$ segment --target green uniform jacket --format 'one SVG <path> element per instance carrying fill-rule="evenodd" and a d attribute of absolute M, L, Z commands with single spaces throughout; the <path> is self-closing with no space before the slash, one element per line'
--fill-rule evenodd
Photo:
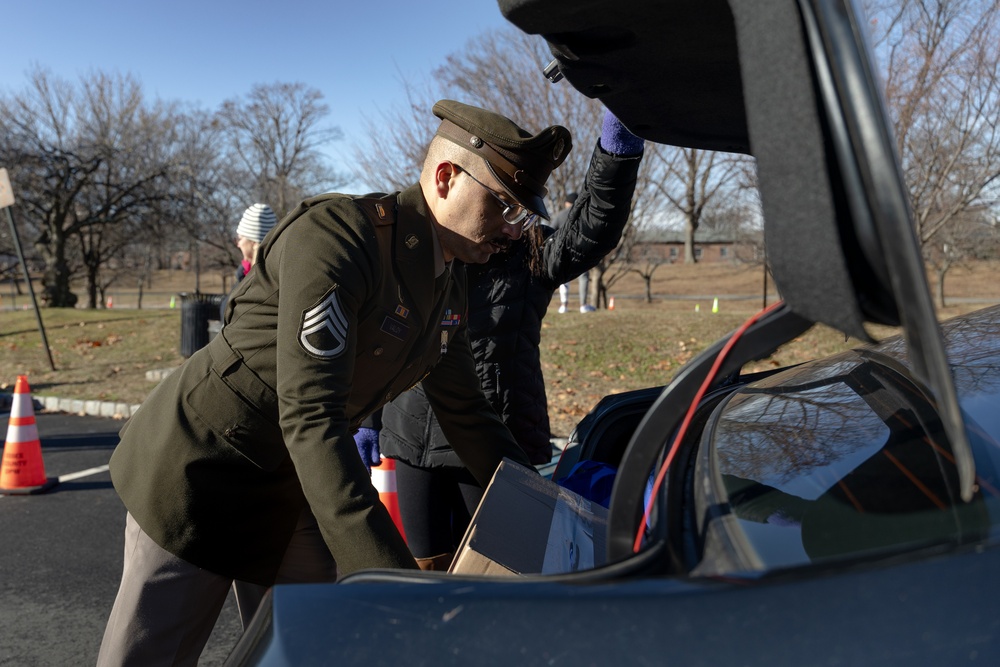
<path fill-rule="evenodd" d="M 271 584 L 302 508 L 309 503 L 341 575 L 363 568 L 416 566 L 372 484 L 351 436 L 365 417 L 421 379 L 450 442 L 484 487 L 504 456 L 526 464 L 524 455 L 482 394 L 467 337 L 465 273 L 459 264 L 435 279 L 433 232 L 421 191 L 415 186 L 396 195 L 360 197 L 327 194 L 304 202 L 269 234 L 260 249 L 257 263 L 230 298 L 222 332 L 156 388 L 124 428 L 110 464 L 112 480 L 127 509 L 150 537 L 173 554 L 210 571 L 263 585 Z"/>

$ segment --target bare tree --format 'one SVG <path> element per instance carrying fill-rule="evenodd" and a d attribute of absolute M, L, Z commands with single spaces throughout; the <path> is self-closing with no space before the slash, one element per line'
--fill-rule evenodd
<path fill-rule="evenodd" d="M 237 171 L 234 187 L 243 188 L 245 206 L 256 201 L 267 202 L 280 218 L 302 199 L 335 188 L 343 183 L 343 178 L 334 171 L 320 150 L 329 143 L 341 137 L 341 129 L 322 125 L 329 111 L 321 92 L 302 83 L 256 84 L 247 96 L 230 99 L 223 103 L 218 114 L 229 141 L 232 163 Z"/>
<path fill-rule="evenodd" d="M 25 218 L 34 235 L 34 247 L 44 261 L 43 300 L 51 306 L 73 306 L 78 299 L 70 288 L 71 278 L 80 267 L 86 267 L 90 307 L 96 307 L 100 267 L 120 250 L 124 230 L 110 229 L 134 223 L 165 197 L 170 163 L 162 159 L 159 149 L 169 110 L 163 106 L 146 104 L 140 84 L 130 76 L 97 72 L 81 78 L 78 87 L 56 78 L 40 67 L 32 72 L 28 88 L 21 94 L 0 99 L 0 159 L 9 165 Z"/>
<path fill-rule="evenodd" d="M 1000 0 L 868 0 L 877 55 L 882 59 L 889 111 L 892 116 L 898 148 L 925 258 L 936 263 L 946 243 L 955 249 L 954 236 L 964 236 L 960 229 L 947 231 L 950 226 L 964 227 L 968 222 L 968 212 L 983 207 L 1000 179 L 1000 115 Z M 938 285 L 938 293 L 943 299 L 943 287 Z M 944 272 L 938 271 L 939 281 L 944 279 Z"/>
<path fill-rule="evenodd" d="M 697 262 L 694 251 L 695 235 L 707 211 L 723 194 L 732 193 L 737 189 L 742 161 L 747 159 L 732 154 L 689 148 L 655 145 L 651 150 L 647 149 L 647 159 L 654 165 L 649 183 L 656 193 L 683 215 L 685 223 L 684 262 L 691 263 Z"/>
<path fill-rule="evenodd" d="M 991 223 L 987 210 L 981 208 L 967 210 L 956 216 L 934 236 L 934 242 L 924 244 L 924 256 L 928 265 L 935 275 L 935 294 L 938 305 L 942 308 L 946 306 L 945 279 L 951 269 L 970 261 L 990 256 L 996 250 L 998 239 L 998 230 Z"/>
<path fill-rule="evenodd" d="M 647 304 L 652 303 L 652 278 L 657 269 L 663 265 L 672 263 L 671 259 L 667 257 L 650 243 L 637 243 L 631 254 L 631 270 L 636 273 L 643 279 L 645 291 L 645 300 Z"/>
<path fill-rule="evenodd" d="M 542 69 L 552 58 L 543 39 L 509 29 L 484 34 L 471 41 L 461 53 L 448 56 L 445 64 L 433 71 L 428 79 L 422 82 L 402 81 L 408 97 L 406 107 L 380 111 L 376 121 L 365 123 L 369 138 L 352 146 L 359 176 L 369 187 L 401 189 L 417 181 L 426 149 L 439 122 L 430 111 L 435 101 L 447 98 L 493 110 L 508 116 L 527 130 L 536 131 L 553 124 L 565 125 L 572 133 L 575 147 L 565 162 L 553 173 L 548 182 L 547 208 L 554 212 L 568 192 L 580 190 L 588 166 L 592 147 L 600 133 L 603 109 L 599 102 L 585 98 L 567 83 L 552 84 L 542 75 Z"/>
<path fill-rule="evenodd" d="M 225 144 L 226 130 L 215 116 L 196 110 L 181 117 L 175 128 L 177 147 L 177 159 L 182 175 L 173 189 L 174 196 L 167 207 L 159 211 L 157 216 L 158 242 L 186 249 L 192 259 L 190 267 L 195 273 L 195 290 L 199 291 L 202 270 L 221 272 L 224 291 L 228 277 L 232 275 L 238 260 L 234 242 L 236 225 L 242 212 L 255 197 L 247 194 L 245 172 L 229 160 L 225 151 L 219 148 Z"/>
<path fill-rule="evenodd" d="M 146 102 L 140 83 L 131 76 L 96 72 L 71 85 L 40 68 L 31 73 L 29 86 L 20 94 L 0 97 L 0 161 L 9 167 L 35 250 L 44 262 L 43 299 L 51 306 L 74 306 L 78 297 L 70 289 L 72 278 L 80 272 L 86 277 L 89 307 L 105 304 L 104 291 L 111 284 L 128 276 L 143 281 L 177 249 L 187 249 L 194 260 L 197 290 L 202 266 L 229 274 L 235 262 L 232 239 L 240 213 L 253 201 L 267 201 L 281 215 L 303 198 L 338 185 L 340 177 L 329 167 L 319 148 L 339 135 L 339 130 L 322 128 L 321 122 L 328 112 L 319 92 L 297 83 L 255 87 L 245 99 L 228 100 L 217 114 L 181 109 L 177 103 Z"/>
<path fill-rule="evenodd" d="M 638 273 L 647 283 L 647 292 L 651 292 L 652 277 L 659 265 L 641 248 L 640 237 L 665 219 L 681 218 L 685 226 L 685 262 L 695 262 L 694 244 L 696 231 L 704 224 L 711 225 L 731 224 L 742 230 L 752 228 L 755 219 L 752 196 L 756 191 L 746 186 L 747 174 L 753 172 L 753 161 L 749 157 L 733 154 L 677 147 L 646 142 L 645 156 L 637 177 L 636 193 L 633 199 L 631 221 L 619 246 L 593 270 L 599 279 L 591 281 L 596 287 L 595 303 L 606 305 L 611 287 L 631 272 Z"/>
<path fill-rule="evenodd" d="M 417 82 L 401 79 L 407 100 L 405 106 L 380 110 L 364 121 L 366 139 L 353 141 L 353 150 L 356 177 L 373 190 L 386 191 L 402 190 L 418 182 L 426 150 L 439 121 L 430 111 L 435 101 L 444 95 L 438 91 L 438 83 L 431 81 Z"/>
<path fill-rule="evenodd" d="M 18 195 L 19 210 L 24 212 L 24 221 L 31 229 L 34 248 L 38 250 L 45 262 L 43 301 L 56 306 L 73 306 L 78 298 L 70 291 L 71 271 L 66 247 L 74 221 L 66 221 L 73 215 L 75 200 L 101 162 L 88 146 L 82 146 L 73 132 L 77 112 L 73 102 L 76 92 L 66 81 L 53 79 L 45 70 L 37 69 L 32 73 L 27 90 L 19 96 L 4 97 L 0 106 L 0 161 L 9 166 L 12 184 Z"/>
<path fill-rule="evenodd" d="M 89 223 L 78 227 L 75 232 L 87 281 L 88 308 L 101 307 L 107 304 L 105 290 L 123 276 L 132 273 L 132 265 L 123 253 L 135 240 L 146 237 L 147 223 L 157 209 L 174 196 L 170 186 L 177 180 L 176 137 L 174 130 L 179 114 L 176 105 L 159 102 L 145 103 L 140 84 L 133 79 L 98 73 L 83 82 L 84 95 L 92 111 L 88 130 L 94 133 L 94 144 L 102 147 L 105 159 L 90 186 L 82 192 L 76 208 L 85 214 Z"/>

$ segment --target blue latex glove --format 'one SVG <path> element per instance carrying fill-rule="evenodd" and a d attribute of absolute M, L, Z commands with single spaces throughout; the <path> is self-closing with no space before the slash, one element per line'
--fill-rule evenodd
<path fill-rule="evenodd" d="M 379 432 L 374 429 L 363 427 L 354 435 L 355 442 L 362 460 L 370 475 L 372 467 L 377 467 L 381 464 L 381 459 L 379 447 Z"/>
<path fill-rule="evenodd" d="M 618 156 L 633 156 L 641 153 L 644 145 L 644 140 L 631 133 L 617 118 L 611 111 L 606 111 L 603 122 L 600 143 L 604 150 Z"/>

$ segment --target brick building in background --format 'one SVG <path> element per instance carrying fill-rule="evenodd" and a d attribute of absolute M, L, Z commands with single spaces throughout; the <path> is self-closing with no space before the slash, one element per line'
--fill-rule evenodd
<path fill-rule="evenodd" d="M 763 250 L 761 233 L 734 232 L 704 228 L 698 230 L 695 235 L 694 253 L 697 262 L 719 262 L 760 261 Z M 651 228 L 640 231 L 632 252 L 633 259 L 641 258 L 647 261 L 652 260 L 664 263 L 682 263 L 684 259 L 685 231 L 665 228 Z"/>

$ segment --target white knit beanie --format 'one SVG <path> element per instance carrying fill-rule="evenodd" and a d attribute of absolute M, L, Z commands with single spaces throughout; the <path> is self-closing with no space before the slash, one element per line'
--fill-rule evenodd
<path fill-rule="evenodd" d="M 256 203 L 245 210 L 237 228 L 237 235 L 259 243 L 263 240 L 268 231 L 277 223 L 276 215 L 267 204 Z"/>

